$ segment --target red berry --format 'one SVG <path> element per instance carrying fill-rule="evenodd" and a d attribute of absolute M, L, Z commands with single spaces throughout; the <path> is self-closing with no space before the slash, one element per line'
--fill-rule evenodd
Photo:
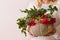
<path fill-rule="evenodd" d="M 47 15 L 42 15 L 41 18 L 47 18 Z"/>
<path fill-rule="evenodd" d="M 49 22 L 48 18 L 46 18 L 42 20 L 39 22 L 43 24 L 48 24 Z"/>
<path fill-rule="evenodd" d="M 54 24 L 56 22 L 56 18 L 51 18 L 49 22 L 49 19 L 47 18 L 43 19 L 40 21 L 40 23 L 45 24 Z"/>
<path fill-rule="evenodd" d="M 54 24 L 56 22 L 56 18 L 50 18 L 52 19 L 48 22 L 51 24 Z"/>
<path fill-rule="evenodd" d="M 34 22 L 33 20 L 28 23 L 29 26 L 33 26 L 36 25 L 35 20 Z"/>

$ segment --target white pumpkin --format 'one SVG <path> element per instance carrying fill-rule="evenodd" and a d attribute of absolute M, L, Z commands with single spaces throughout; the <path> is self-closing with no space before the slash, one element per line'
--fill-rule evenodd
<path fill-rule="evenodd" d="M 47 35 L 54 30 L 54 26 L 52 25 L 47 25 L 41 24 L 37 24 L 35 25 L 30 27 L 30 31 L 33 36 L 42 36 Z"/>

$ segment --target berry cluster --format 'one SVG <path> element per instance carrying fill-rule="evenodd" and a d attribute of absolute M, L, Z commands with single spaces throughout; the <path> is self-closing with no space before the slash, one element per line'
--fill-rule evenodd
<path fill-rule="evenodd" d="M 50 15 L 46 14 L 48 15 L 42 15 L 41 18 L 42 18 L 40 22 L 40 23 L 45 24 L 54 24 L 56 22 L 56 18 L 51 18 L 47 17 Z"/>
<path fill-rule="evenodd" d="M 54 24 L 56 22 L 56 18 L 48 18 L 48 13 L 47 15 L 43 15 L 39 17 L 42 19 L 38 22 L 41 24 Z M 31 20 L 28 24 L 29 26 L 33 26 L 37 24 L 35 21 L 36 20 Z"/>

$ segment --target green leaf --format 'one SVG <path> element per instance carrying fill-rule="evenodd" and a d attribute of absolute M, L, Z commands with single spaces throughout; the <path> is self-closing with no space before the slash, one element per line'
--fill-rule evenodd
<path fill-rule="evenodd" d="M 58 11 L 58 8 L 55 6 L 54 5 L 54 10 Z"/>
<path fill-rule="evenodd" d="M 21 29 L 21 26 L 19 24 L 19 29 Z"/>
<path fill-rule="evenodd" d="M 25 36 L 27 36 L 26 32 L 24 31 Z"/>
<path fill-rule="evenodd" d="M 52 5 L 49 5 L 49 8 L 52 9 Z"/>
<path fill-rule="evenodd" d="M 34 5 L 33 7 L 36 12 L 37 12 L 37 9 Z"/>
<path fill-rule="evenodd" d="M 42 8 L 38 10 L 38 15 L 42 15 L 46 13 L 48 11 L 46 9 Z"/>

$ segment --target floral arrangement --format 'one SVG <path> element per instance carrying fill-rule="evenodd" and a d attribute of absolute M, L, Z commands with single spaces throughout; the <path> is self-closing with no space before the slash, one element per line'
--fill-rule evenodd
<path fill-rule="evenodd" d="M 50 7 L 48 9 L 44 9 L 44 8 L 39 9 L 35 8 L 35 6 L 32 7 L 34 8 L 31 8 L 28 10 L 29 9 L 21 10 L 21 12 L 27 13 L 27 16 L 23 18 L 19 18 L 17 19 L 17 23 L 19 27 L 20 30 L 21 28 L 21 32 L 25 34 L 25 37 L 27 35 L 26 31 L 27 25 L 32 26 L 36 25 L 37 23 L 44 24 L 48 25 L 51 24 L 53 25 L 56 21 L 56 18 L 53 17 L 53 13 L 54 11 L 58 11 L 57 7 L 52 5 L 47 6 Z M 46 14 L 49 10 L 50 13 Z"/>

